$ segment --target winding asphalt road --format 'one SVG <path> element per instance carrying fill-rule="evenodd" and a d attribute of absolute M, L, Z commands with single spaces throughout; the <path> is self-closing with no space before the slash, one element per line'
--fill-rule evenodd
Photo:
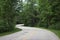
<path fill-rule="evenodd" d="M 18 32 L 8 35 L 0 37 L 0 40 L 59 40 L 59 39 L 53 32 L 43 29 L 31 27 L 29 27 L 21 26 L 24 24 L 20 24 L 16 25 L 17 28 L 21 28 L 23 30 L 19 32 Z"/>

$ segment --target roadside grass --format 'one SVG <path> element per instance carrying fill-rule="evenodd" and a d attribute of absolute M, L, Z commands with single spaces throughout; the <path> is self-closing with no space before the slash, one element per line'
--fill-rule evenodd
<path fill-rule="evenodd" d="M 38 27 L 36 28 L 40 28 L 48 30 L 54 33 L 60 38 L 60 30 L 51 29 L 47 28 L 49 29 L 42 27 Z"/>
<path fill-rule="evenodd" d="M 16 32 L 21 31 L 21 29 L 17 28 L 16 28 L 13 30 L 8 32 L 0 33 L 0 36 L 3 36 L 15 33 Z"/>
<path fill-rule="evenodd" d="M 58 30 L 48 29 L 53 32 L 60 38 L 60 30 Z"/>

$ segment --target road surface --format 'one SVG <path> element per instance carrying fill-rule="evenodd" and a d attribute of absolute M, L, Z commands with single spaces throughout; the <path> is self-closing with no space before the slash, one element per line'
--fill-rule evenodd
<path fill-rule="evenodd" d="M 23 30 L 19 32 L 18 32 L 8 35 L 0 37 L 0 40 L 59 40 L 59 39 L 53 32 L 43 29 L 31 27 L 27 27 L 23 26 L 20 24 L 15 26 L 18 28 L 21 28 Z"/>

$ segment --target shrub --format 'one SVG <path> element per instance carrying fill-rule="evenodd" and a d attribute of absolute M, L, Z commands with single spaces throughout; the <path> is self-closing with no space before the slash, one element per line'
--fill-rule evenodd
<path fill-rule="evenodd" d="M 57 23 L 52 25 L 48 28 L 59 30 L 60 30 L 60 23 Z"/>

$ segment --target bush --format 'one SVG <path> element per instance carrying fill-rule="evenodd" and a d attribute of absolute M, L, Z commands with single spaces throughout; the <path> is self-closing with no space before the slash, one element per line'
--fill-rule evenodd
<path fill-rule="evenodd" d="M 59 30 L 60 30 L 60 23 L 57 23 L 52 25 L 48 28 Z"/>
<path fill-rule="evenodd" d="M 16 28 L 13 29 L 8 27 L 2 26 L 0 26 L 0 33 L 7 32 L 14 30 Z"/>
<path fill-rule="evenodd" d="M 12 26 L 7 24 L 6 25 L 6 21 L 5 23 L 2 19 L 2 22 L 0 19 L 0 33 L 1 33 L 13 30 L 14 27 L 12 27 L 13 25 Z M 12 24 L 12 23 L 11 22 L 11 24 Z"/>
<path fill-rule="evenodd" d="M 6 27 L 2 26 L 0 26 L 0 33 L 5 32 L 8 30 Z"/>

